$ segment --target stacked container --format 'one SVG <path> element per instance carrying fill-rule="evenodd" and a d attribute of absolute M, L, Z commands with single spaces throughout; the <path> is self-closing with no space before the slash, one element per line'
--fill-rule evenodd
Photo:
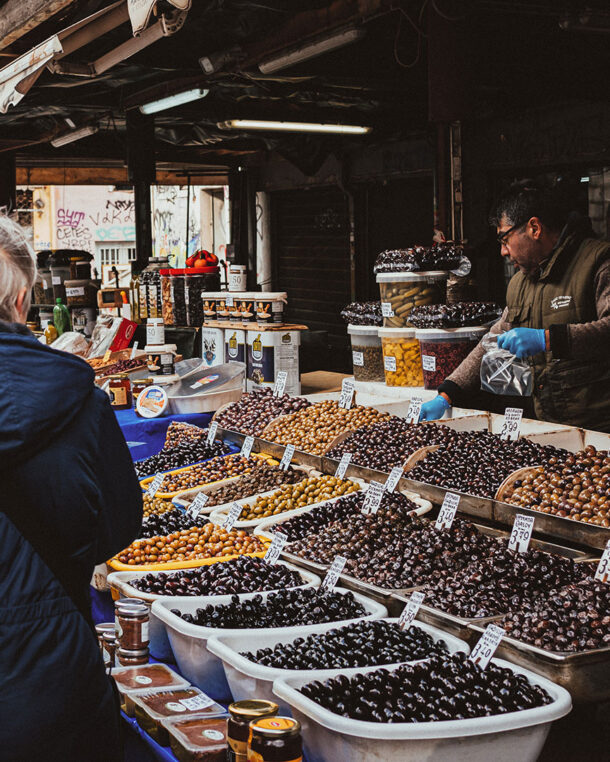
<path fill-rule="evenodd" d="M 423 379 L 420 354 L 420 345 L 416 338 L 416 330 L 411 328 L 378 328 L 378 334 L 381 339 L 386 385 L 391 386 L 418 387 L 423 385 Z"/>
<path fill-rule="evenodd" d="M 379 329 L 375 326 L 348 325 L 348 330 L 351 340 L 353 367 L 355 381 L 368 381 L 383 382 L 385 378 L 384 373 L 384 365 L 381 339 L 378 334 Z"/>
<path fill-rule="evenodd" d="M 442 271 L 428 271 L 426 272 L 407 272 L 381 273 L 377 274 L 376 279 L 379 286 L 384 327 L 403 327 L 408 325 L 409 314 L 414 307 L 430 304 L 446 303 L 446 284 L 449 273 Z"/>
<path fill-rule="evenodd" d="M 424 385 L 426 389 L 436 389 L 461 363 L 476 346 L 484 334 L 489 330 L 485 327 L 465 327 L 452 329 L 418 329 L 415 334 L 420 346 Z"/>

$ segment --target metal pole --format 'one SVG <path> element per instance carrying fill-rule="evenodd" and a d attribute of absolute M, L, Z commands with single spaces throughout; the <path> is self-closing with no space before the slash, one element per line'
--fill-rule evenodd
<path fill-rule="evenodd" d="M 186 249 L 185 260 L 189 257 L 189 253 L 188 249 L 189 241 L 190 214 L 190 199 L 191 177 L 189 173 L 187 176 L 187 197 L 186 220 L 186 228 L 185 247 Z"/>

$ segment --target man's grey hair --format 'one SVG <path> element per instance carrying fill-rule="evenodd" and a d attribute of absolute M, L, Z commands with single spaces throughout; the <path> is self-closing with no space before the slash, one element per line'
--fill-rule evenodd
<path fill-rule="evenodd" d="M 18 322 L 22 319 L 17 310 L 16 303 L 19 292 L 23 289 L 27 290 L 23 306 L 26 316 L 30 306 L 31 292 L 36 276 L 36 261 L 35 254 L 26 237 L 22 228 L 5 214 L 0 214 L 0 319 L 9 322 Z"/>

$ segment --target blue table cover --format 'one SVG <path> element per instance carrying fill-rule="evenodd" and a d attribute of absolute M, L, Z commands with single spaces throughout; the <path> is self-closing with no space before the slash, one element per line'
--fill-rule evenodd
<path fill-rule="evenodd" d="M 163 447 L 167 429 L 172 421 L 188 423 L 203 428 L 207 427 L 214 413 L 205 413 L 162 416 L 157 418 L 147 419 L 142 418 L 136 414 L 133 408 L 114 412 L 125 437 L 134 461 L 146 458 L 158 452 Z"/>

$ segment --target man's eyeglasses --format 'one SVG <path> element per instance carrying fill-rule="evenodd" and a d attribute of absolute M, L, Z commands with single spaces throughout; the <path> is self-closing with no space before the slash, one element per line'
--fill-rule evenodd
<path fill-rule="evenodd" d="M 518 229 L 524 226 L 527 223 L 519 223 L 521 224 L 514 225 L 507 230 L 497 235 L 497 242 L 502 246 L 507 246 L 510 235 Z"/>

